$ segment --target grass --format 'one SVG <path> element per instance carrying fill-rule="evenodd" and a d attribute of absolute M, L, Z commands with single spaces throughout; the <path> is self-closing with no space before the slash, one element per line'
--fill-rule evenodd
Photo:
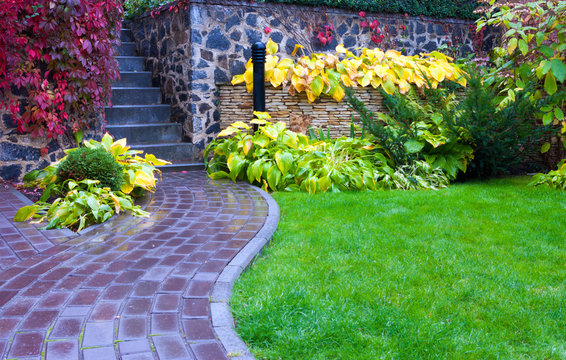
<path fill-rule="evenodd" d="M 542 187 L 527 187 L 527 178 L 509 178 L 480 183 L 458 184 L 440 191 L 405 191 L 323 194 L 312 196 L 302 193 L 275 193 L 274 197 L 281 207 L 281 222 L 272 242 L 260 259 L 236 283 L 231 303 L 237 323 L 237 330 L 259 359 L 566 359 L 566 193 Z"/>

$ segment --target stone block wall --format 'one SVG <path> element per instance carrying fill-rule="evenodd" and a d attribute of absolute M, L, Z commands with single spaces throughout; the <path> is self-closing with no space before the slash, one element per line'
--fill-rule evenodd
<path fill-rule="evenodd" d="M 28 134 L 20 134 L 17 130 L 16 123 L 6 111 L 0 111 L 0 178 L 9 181 L 20 181 L 26 173 L 32 170 L 43 168 L 65 156 L 63 149 L 77 146 L 72 136 L 60 136 L 56 139 L 51 139 L 43 137 L 39 138 L 35 138 Z M 92 117 L 94 124 L 90 129 L 84 130 L 85 139 L 93 138 L 99 140 L 104 132 L 103 127 L 102 114 L 93 114 Z"/>
<path fill-rule="evenodd" d="M 346 136 L 350 135 L 350 125 L 352 113 L 346 100 L 338 103 L 330 97 L 321 97 L 309 104 L 306 95 L 302 93 L 296 96 L 290 96 L 287 91 L 281 88 L 266 87 L 266 110 L 272 117 L 271 122 L 281 121 L 286 123 L 292 131 L 306 133 L 308 128 L 323 129 L 326 136 L 328 128 L 332 137 Z M 253 117 L 253 100 L 252 93 L 247 92 L 245 85 L 233 86 L 229 84 L 219 85 L 220 93 L 220 100 L 219 104 L 221 121 L 220 127 L 223 129 L 235 121 L 242 121 L 248 124 Z M 372 88 L 363 88 L 359 87 L 354 89 L 356 95 L 366 106 L 372 112 L 386 112 L 383 103 L 383 98 L 380 92 Z M 357 115 L 353 121 L 358 124 Z"/>
<path fill-rule="evenodd" d="M 279 57 L 289 57 L 296 43 L 304 45 L 311 51 L 333 52 L 337 44 L 344 43 L 347 48 L 374 47 L 369 29 L 360 27 L 361 19 L 357 12 L 347 10 L 233 0 L 191 0 L 185 9 L 176 12 L 165 11 L 153 16 L 146 14 L 133 20 L 130 24 L 141 55 L 145 57 L 163 91 L 165 101 L 172 105 L 174 121 L 183 123 L 186 138 L 202 149 L 220 132 L 221 122 L 229 122 L 232 115 L 221 103 L 219 85 L 228 82 L 233 76 L 244 72 L 245 64 L 251 55 L 251 45 L 258 41 L 266 42 L 270 38 L 280 46 Z M 386 47 L 403 50 L 408 54 L 433 51 L 442 45 L 460 41 L 463 51 L 472 51 L 471 21 L 452 19 L 438 19 L 397 15 L 367 13 L 366 20 L 378 20 L 383 28 L 387 24 L 392 36 Z M 332 42 L 323 47 L 316 38 L 318 26 L 331 23 L 334 28 Z M 488 46 L 493 42 L 493 33 L 485 38 L 484 43 Z M 267 26 L 272 30 L 268 35 L 264 30 Z M 402 33 L 401 24 L 407 29 Z"/>

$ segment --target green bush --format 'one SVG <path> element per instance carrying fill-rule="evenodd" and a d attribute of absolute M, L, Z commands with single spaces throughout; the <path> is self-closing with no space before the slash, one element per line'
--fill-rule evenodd
<path fill-rule="evenodd" d="M 477 19 L 478 15 L 473 12 L 479 5 L 478 0 L 429 0 L 425 1 L 419 0 L 262 0 L 256 2 L 283 3 L 301 5 L 324 6 L 362 11 L 361 10 L 379 13 L 392 13 L 407 14 L 415 16 L 421 15 L 436 18 L 448 18 Z M 130 18 L 136 16 L 170 2 L 166 0 L 124 0 L 124 6 L 126 17 Z"/>
<path fill-rule="evenodd" d="M 405 165 L 411 165 L 416 161 L 425 160 L 434 168 L 441 168 L 451 179 L 455 179 L 459 171 L 465 172 L 473 150 L 461 138 L 461 132 L 450 131 L 444 119 L 443 112 L 454 109 L 458 103 L 454 93 L 444 87 L 436 89 L 422 89 L 417 92 L 413 88 L 405 95 L 396 92 L 392 96 L 382 91 L 384 103 L 389 113 L 374 113 L 368 110 L 363 103 L 355 97 L 351 89 L 346 91 L 351 108 L 357 112 L 363 125 L 372 133 L 378 145 L 382 147 L 391 164 L 398 169 Z"/>
<path fill-rule="evenodd" d="M 100 181 L 100 186 L 109 188 L 115 191 L 119 191 L 123 183 L 123 166 L 116 162 L 113 156 L 103 149 L 96 148 L 80 147 L 69 153 L 65 160 L 61 162 L 57 169 L 57 182 L 63 182 L 69 179 L 80 181 L 87 179 Z"/>
<path fill-rule="evenodd" d="M 498 104 L 496 90 L 491 86 L 485 84 L 480 73 L 471 68 L 468 77 L 468 86 L 466 95 L 457 108 L 449 113 L 443 112 L 452 132 L 461 134 L 464 128 L 463 142 L 473 148 L 473 159 L 469 165 L 465 177 L 483 178 L 510 172 L 516 164 L 526 161 L 526 156 L 534 150 L 535 144 L 541 140 L 548 127 L 536 122 L 534 115 L 543 101 L 532 100 L 532 86 L 525 85 L 524 89 L 516 89 L 514 101 L 503 104 Z"/>
<path fill-rule="evenodd" d="M 266 2 L 277 3 L 285 3 L 303 5 L 324 6 L 357 10 L 369 11 L 379 13 L 406 13 L 415 16 L 423 15 L 438 18 L 446 18 L 450 17 L 466 19 L 477 19 L 478 15 L 473 12 L 479 5 L 478 0 L 429 0 L 425 1 L 421 0 L 266 0 Z"/>

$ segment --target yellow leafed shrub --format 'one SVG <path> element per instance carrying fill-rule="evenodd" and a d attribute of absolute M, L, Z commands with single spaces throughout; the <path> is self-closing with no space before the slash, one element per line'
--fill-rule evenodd
<path fill-rule="evenodd" d="M 280 59 L 276 54 L 279 46 L 269 39 L 266 47 L 267 51 L 265 67 L 265 80 L 270 82 L 273 87 L 288 86 L 290 94 L 305 92 L 310 103 L 323 94 L 332 97 L 338 102 L 345 96 L 344 87 L 360 86 L 364 87 L 371 86 L 375 88 L 381 87 L 389 94 L 393 94 L 397 88 L 403 95 L 414 85 L 420 88 L 429 86 L 436 88 L 440 82 L 448 80 L 467 86 L 463 71 L 456 64 L 452 63 L 453 59 L 437 51 L 426 54 L 411 56 L 405 56 L 394 50 L 389 50 L 385 52 L 378 48 L 371 49 L 363 48 L 359 57 L 339 44 L 336 48 L 336 54 L 315 53 L 308 56 L 303 56 L 295 61 L 288 59 Z M 244 82 L 249 92 L 253 91 L 253 67 L 251 58 L 246 65 L 245 73 L 233 77 L 231 84 L 235 85 Z M 293 55 L 300 49 L 301 45 L 296 45 Z"/>

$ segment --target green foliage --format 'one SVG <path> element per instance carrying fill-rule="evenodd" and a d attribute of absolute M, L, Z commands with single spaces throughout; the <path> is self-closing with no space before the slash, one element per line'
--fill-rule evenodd
<path fill-rule="evenodd" d="M 453 0 L 449 1 L 441 0 L 428 0 L 426 1 L 416 0 L 322 0 L 266 0 L 266 2 L 277 3 L 283 3 L 318 6 L 324 6 L 357 10 L 362 10 L 380 13 L 406 13 L 416 16 L 422 15 L 437 18 L 447 18 L 452 17 L 466 19 L 476 19 L 478 15 L 473 13 L 479 4 L 477 0 Z"/>
<path fill-rule="evenodd" d="M 498 104 L 506 104 L 514 101 L 517 91 L 521 91 L 528 83 L 536 85 L 533 96 L 537 100 L 543 98 L 551 98 L 547 106 L 538 113 L 539 117 L 545 125 L 553 124 L 562 126 L 562 134 L 566 132 L 566 120 L 563 113 L 566 90 L 566 1 L 534 1 L 523 4 L 512 4 L 508 6 L 492 7 L 488 12 L 486 16 L 478 21 L 478 30 L 487 25 L 503 27 L 505 31 L 502 46 L 495 49 L 492 55 L 492 59 L 497 66 L 486 77 L 486 83 L 491 84 L 496 84 L 503 89 L 498 99 Z"/>
<path fill-rule="evenodd" d="M 457 103 L 455 95 L 444 88 L 416 90 L 411 89 L 405 96 L 397 92 L 392 95 L 382 92 L 384 99 L 384 103 L 390 114 L 380 113 L 376 114 L 368 110 L 363 103 L 355 97 L 350 88 L 346 92 L 350 106 L 360 115 L 361 121 L 375 137 L 375 141 L 384 149 L 387 156 L 392 164 L 399 166 L 411 164 L 417 160 L 424 159 L 434 167 L 442 169 L 451 179 L 455 179 L 459 171 L 465 172 L 473 149 L 462 142 L 459 134 L 450 130 L 445 121 L 442 112 L 454 109 Z"/>
<path fill-rule="evenodd" d="M 16 214 L 15 221 L 24 221 L 32 217 L 39 218 L 38 222 L 49 220 L 48 228 L 69 227 L 77 231 L 92 224 L 107 221 L 113 214 L 125 210 L 130 211 L 136 216 L 148 215 L 138 207 L 133 205 L 132 196 L 140 196 L 146 191 L 154 192 L 157 180 L 154 173 L 161 173 L 155 166 L 169 163 L 150 154 L 145 154 L 144 158 L 137 156 L 143 151 L 131 150 L 126 144 L 126 138 L 114 141 L 110 135 L 106 133 L 100 142 L 94 140 L 84 141 L 84 148 L 76 148 L 67 150 L 68 155 L 59 161 L 41 170 L 35 170 L 25 175 L 24 180 L 27 184 L 45 189 L 40 200 L 34 205 L 23 208 Z M 120 185 L 112 189 L 101 183 L 98 179 L 80 178 L 76 181 L 71 177 L 68 181 L 58 175 L 60 166 L 72 157 L 77 157 L 72 166 L 67 165 L 63 167 L 63 175 L 75 175 L 75 169 L 89 171 L 91 164 L 86 159 L 89 154 L 105 159 L 107 168 L 97 165 L 92 167 L 97 171 L 86 174 L 91 177 L 102 173 L 106 181 L 110 181 L 103 170 L 108 170 L 116 164 L 121 171 L 115 175 Z M 45 202 L 53 195 L 62 195 L 51 204 Z"/>
<path fill-rule="evenodd" d="M 516 92 L 514 101 L 498 106 L 494 88 L 483 83 L 480 72 L 470 70 L 468 77 L 468 86 L 466 94 L 457 109 L 443 112 L 444 116 L 450 126 L 452 132 L 460 135 L 463 142 L 473 148 L 473 159 L 470 164 L 466 176 L 471 177 L 487 177 L 502 173 L 508 173 L 514 165 L 524 160 L 524 156 L 529 153 L 529 149 L 540 139 L 546 128 L 542 126 L 537 126 L 532 115 L 536 112 L 538 102 L 532 101 L 530 87 Z"/>
<path fill-rule="evenodd" d="M 305 135 L 288 130 L 282 122 L 272 124 L 266 121 L 268 114 L 255 112 L 258 119 L 251 121 L 259 126 L 258 131 L 253 134 L 249 133 L 250 127 L 242 122 L 234 123 L 218 135 L 233 137 L 217 139 L 208 146 L 204 154 L 205 160 L 212 154 L 211 160 L 207 162 L 207 172 L 212 179 L 229 178 L 233 180 L 244 180 L 260 186 L 265 190 L 279 191 L 283 190 L 290 191 L 302 190 L 311 193 L 331 191 L 364 190 L 371 190 L 397 188 L 435 188 L 444 181 L 422 179 L 417 178 L 425 173 L 417 171 L 395 171 L 389 164 L 381 148 L 369 140 L 346 137 L 335 139 L 316 140 L 310 141 Z M 441 171 L 433 171 L 429 173 L 435 178 L 443 175 Z"/>
<path fill-rule="evenodd" d="M 46 229 L 62 228 L 67 227 L 77 231 L 93 224 L 104 222 L 114 215 L 124 211 L 131 211 L 134 216 L 146 217 L 150 216 L 138 206 L 134 205 L 131 197 L 119 191 L 113 191 L 106 187 L 102 187 L 98 180 L 85 179 L 80 181 L 70 179 L 63 182 L 62 187 L 67 190 L 65 196 L 56 199 L 52 204 L 40 201 L 32 205 L 23 207 L 15 214 L 14 221 L 25 221 L 31 218 L 35 218 L 37 223 L 48 221 Z"/>
<path fill-rule="evenodd" d="M 415 360 L 462 359 L 562 359 L 564 352 L 566 281 L 566 259 L 564 210 L 566 205 L 566 195 L 551 189 L 527 187 L 528 178 L 508 178 L 454 185 L 439 191 L 396 191 L 307 195 L 303 193 L 277 193 L 273 195 L 281 209 L 281 220 L 271 243 L 235 284 L 231 304 L 238 332 L 257 359 L 360 360 L 392 359 Z"/>
<path fill-rule="evenodd" d="M 152 9 L 156 8 L 165 4 L 171 2 L 167 0 L 124 0 L 123 5 L 126 18 L 132 18 L 138 15 L 140 15 Z"/>
<path fill-rule="evenodd" d="M 563 159 L 558 165 L 558 169 L 551 171 L 547 174 L 541 173 L 534 175 L 532 182 L 528 185 L 536 186 L 545 184 L 553 188 L 561 190 L 566 190 L 566 159 Z"/>
<path fill-rule="evenodd" d="M 116 162 L 113 156 L 103 149 L 97 148 L 80 147 L 69 153 L 67 157 L 59 165 L 57 169 L 58 182 L 63 182 L 69 179 L 80 181 L 85 179 L 98 180 L 100 187 L 107 187 L 114 191 L 119 191 L 123 181 L 123 166 Z"/>

